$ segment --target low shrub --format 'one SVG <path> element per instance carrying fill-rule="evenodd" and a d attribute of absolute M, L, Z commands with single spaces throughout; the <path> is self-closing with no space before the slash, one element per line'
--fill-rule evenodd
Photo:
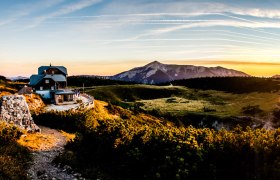
<path fill-rule="evenodd" d="M 242 107 L 241 111 L 242 111 L 243 114 L 250 115 L 255 115 L 260 114 L 264 112 L 262 109 L 261 110 L 259 105 L 255 105 L 251 106 L 253 105 L 247 105 L 249 106 Z"/>
<path fill-rule="evenodd" d="M 57 162 L 71 165 L 81 172 L 88 178 L 115 179 L 225 179 L 279 179 L 280 175 L 279 171 L 280 149 L 279 145 L 280 141 L 280 129 L 274 130 L 270 130 L 258 129 L 254 130 L 249 128 L 245 129 L 238 127 L 233 130 L 228 131 L 224 129 L 218 131 L 206 128 L 198 129 L 191 126 L 187 127 L 177 127 L 155 118 L 141 113 L 137 114 L 121 108 L 110 105 L 110 112 L 115 114 L 116 118 L 98 119 L 98 126 L 90 129 L 87 126 L 87 131 L 80 131 L 75 140 L 66 146 L 66 152 L 56 159 Z"/>
<path fill-rule="evenodd" d="M 207 107 L 203 107 L 203 112 L 216 112 L 216 109 L 211 108 Z"/>
<path fill-rule="evenodd" d="M 23 133 L 15 127 L 7 124 L 3 122 L 0 122 L 0 179 L 27 179 L 27 173 L 26 171 L 28 167 L 28 162 L 31 160 L 30 151 L 26 148 L 18 144 L 17 141 L 21 135 Z"/>

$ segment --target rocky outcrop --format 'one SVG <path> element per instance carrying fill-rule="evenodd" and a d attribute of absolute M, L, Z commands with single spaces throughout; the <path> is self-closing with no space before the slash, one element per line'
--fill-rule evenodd
<path fill-rule="evenodd" d="M 20 95 L 7 95 L 9 96 L 5 96 L 1 97 L 0 102 L 0 120 L 2 120 L 15 125 L 22 129 L 28 130 L 26 131 L 28 132 L 40 132 L 40 128 L 35 124 L 31 116 L 30 111 L 24 96 Z"/>

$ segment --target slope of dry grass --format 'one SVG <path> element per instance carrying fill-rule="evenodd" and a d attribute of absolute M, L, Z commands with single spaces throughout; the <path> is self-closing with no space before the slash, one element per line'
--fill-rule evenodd
<path fill-rule="evenodd" d="M 26 172 L 28 165 L 27 165 L 31 158 L 29 150 L 25 147 L 24 147 L 17 142 L 18 139 L 22 133 L 22 132 L 17 129 L 17 128 L 7 124 L 3 122 L 0 122 L 0 179 L 27 179 Z"/>

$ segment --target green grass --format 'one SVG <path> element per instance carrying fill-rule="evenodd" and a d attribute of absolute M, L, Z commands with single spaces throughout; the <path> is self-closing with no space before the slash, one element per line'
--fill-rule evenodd
<path fill-rule="evenodd" d="M 168 112 L 175 115 L 179 115 L 184 114 L 188 112 L 195 112 L 207 114 L 216 115 L 221 117 L 232 116 L 237 116 L 242 115 L 241 112 L 242 107 L 257 105 L 259 105 L 262 110 L 267 113 L 272 112 L 274 108 L 276 108 L 279 101 L 279 97 L 278 93 L 257 93 L 239 94 L 235 94 L 213 91 L 199 91 L 196 93 L 201 94 L 208 95 L 208 97 L 196 96 L 196 100 L 191 99 L 182 97 L 172 97 L 173 101 L 171 103 L 167 100 L 171 98 L 163 98 L 152 100 L 145 100 L 137 101 L 144 104 L 143 108 L 149 111 L 155 109 L 159 109 L 164 112 Z M 204 110 L 204 108 L 208 108 L 214 110 L 206 113 Z"/>
<path fill-rule="evenodd" d="M 138 100 L 144 100 L 162 98 L 169 97 L 175 95 L 179 95 L 183 93 L 181 90 L 186 91 L 181 88 L 175 87 L 170 87 L 166 86 L 164 87 L 148 85 L 113 85 L 109 86 L 99 86 L 95 87 L 92 89 L 87 89 L 86 92 L 92 95 L 97 99 L 106 101 L 111 102 L 134 102 Z"/>
<path fill-rule="evenodd" d="M 155 109 L 159 109 L 164 112 L 168 112 L 176 114 L 181 114 L 185 112 L 203 112 L 203 108 L 206 107 L 212 108 L 216 108 L 216 106 L 211 104 L 210 102 L 203 100 L 192 100 L 179 97 L 171 97 L 173 98 L 163 98 L 152 100 L 144 100 L 138 101 L 144 104 L 143 108 L 149 111 Z M 171 99 L 172 102 L 169 102 L 170 99 Z"/>
<path fill-rule="evenodd" d="M 86 90 L 86 92 L 92 95 L 97 99 L 103 100 L 124 107 L 129 108 L 137 106 L 147 112 L 158 111 L 152 115 L 159 115 L 164 117 L 168 116 L 168 119 L 173 120 L 179 117 L 181 120 L 185 121 L 189 118 L 188 114 L 197 115 L 201 118 L 204 116 L 213 116 L 214 118 L 221 119 L 240 116 L 249 116 L 253 118 L 264 119 L 268 119 L 271 113 L 279 104 L 279 91 L 269 92 L 259 92 L 241 93 L 237 94 L 213 90 L 204 90 L 192 89 L 181 86 L 163 86 L 141 85 L 117 85 L 113 86 L 101 86 Z M 252 114 L 250 115 L 242 113 L 242 108 L 247 107 L 248 106 L 259 106 L 263 113 Z"/>

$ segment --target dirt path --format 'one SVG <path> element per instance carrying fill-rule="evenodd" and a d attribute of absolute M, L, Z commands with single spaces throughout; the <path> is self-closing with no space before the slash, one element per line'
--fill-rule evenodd
<path fill-rule="evenodd" d="M 67 138 L 62 133 L 57 130 L 44 127 L 40 127 L 42 131 L 42 134 L 32 135 L 27 135 L 21 139 L 22 143 L 26 143 L 26 145 L 33 149 L 33 161 L 30 165 L 30 169 L 28 171 L 28 177 L 35 180 L 40 179 L 53 179 L 51 180 L 60 179 L 72 179 L 70 180 L 77 179 L 83 179 L 79 173 L 75 173 L 69 166 L 58 166 L 52 163 L 55 157 L 59 155 L 63 151 L 65 146 L 67 142 Z"/>

